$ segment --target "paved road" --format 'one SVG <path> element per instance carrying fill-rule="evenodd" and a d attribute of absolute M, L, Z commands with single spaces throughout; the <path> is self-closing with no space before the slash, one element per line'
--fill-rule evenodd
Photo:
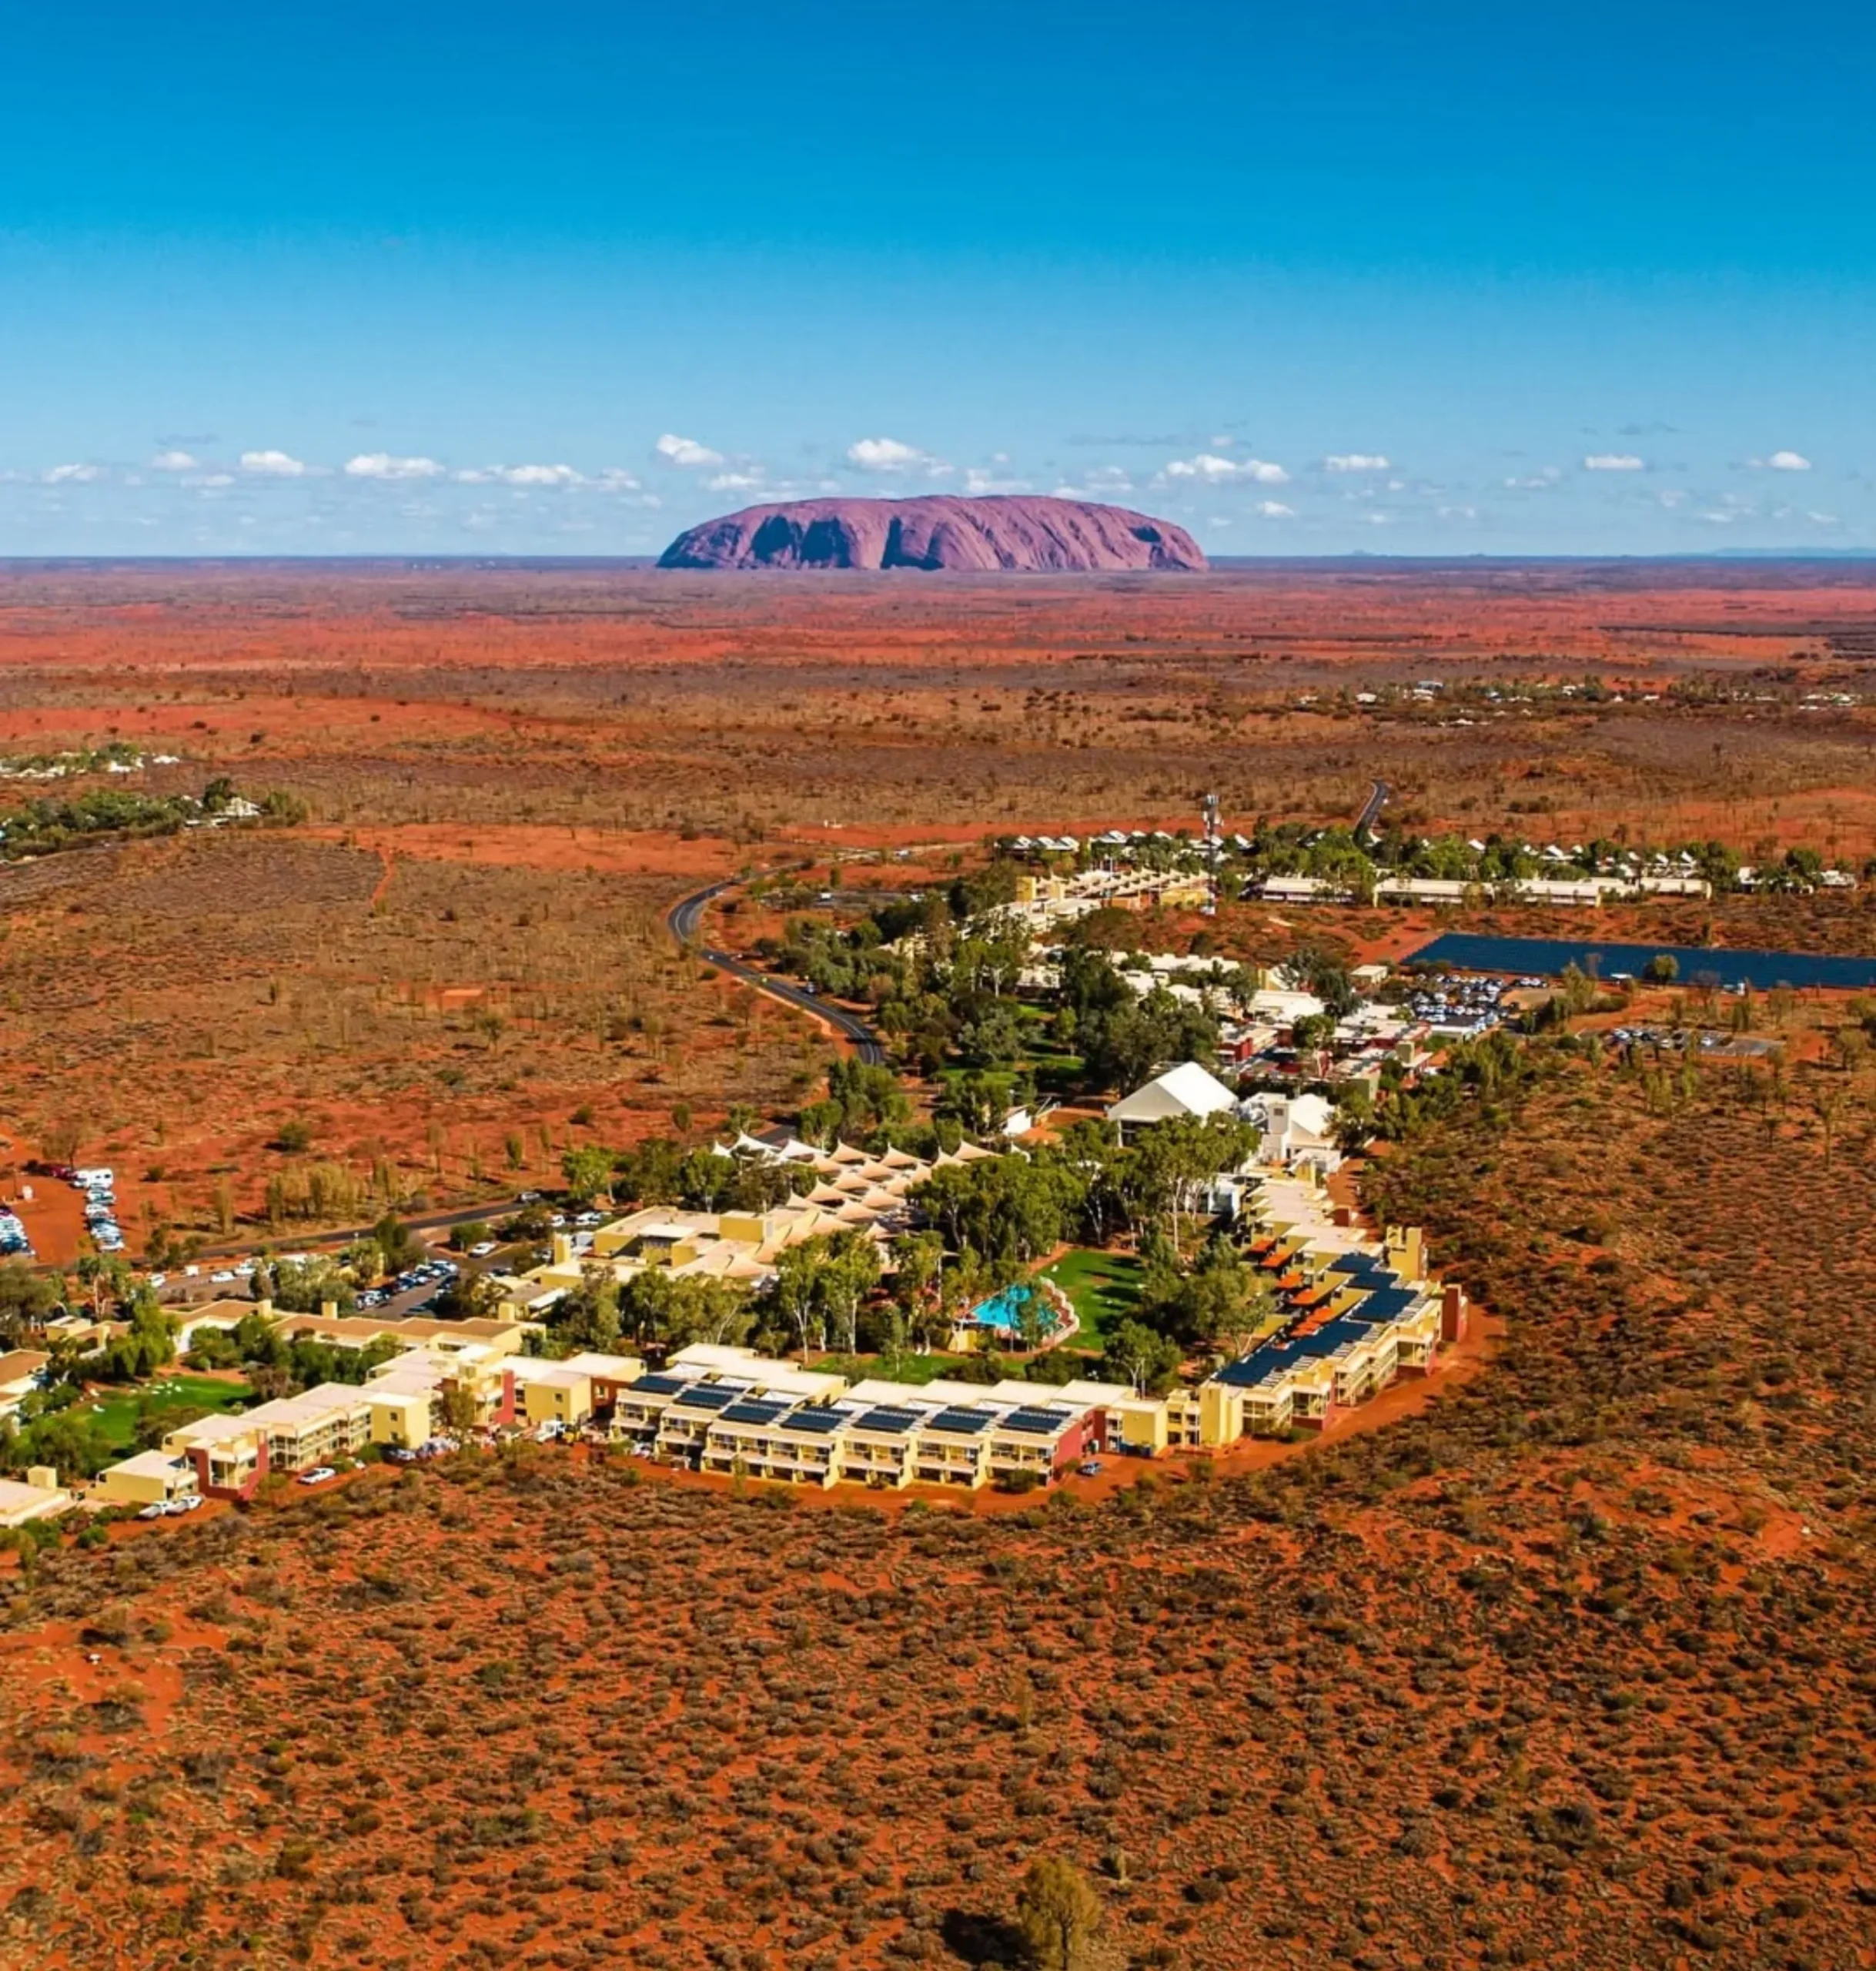
<path fill-rule="evenodd" d="M 699 941 L 705 910 L 716 897 L 737 885 L 726 880 L 694 893 L 675 903 L 667 913 L 666 924 L 672 935 L 682 945 L 694 945 L 704 961 L 780 1002 L 831 1026 L 854 1044 L 857 1057 L 868 1064 L 884 1064 L 884 1048 L 872 1030 L 858 1016 L 803 989 L 755 970 L 726 952 L 702 945 Z"/>
<path fill-rule="evenodd" d="M 1357 839 L 1373 828 L 1391 793 L 1391 789 L 1386 782 L 1377 781 L 1373 785 L 1369 798 L 1354 825 L 1353 834 Z"/>
<path fill-rule="evenodd" d="M 258 1243 L 254 1240 L 202 1248 L 196 1257 L 196 1263 L 252 1256 L 263 1243 L 269 1247 L 312 1250 L 335 1245 L 343 1245 L 373 1235 L 376 1225 L 363 1226 L 299 1236 L 287 1230 Z M 399 1220 L 413 1234 L 450 1229 L 458 1225 L 503 1218 L 521 1209 L 524 1200 L 517 1196 L 436 1212 L 426 1212 Z"/>

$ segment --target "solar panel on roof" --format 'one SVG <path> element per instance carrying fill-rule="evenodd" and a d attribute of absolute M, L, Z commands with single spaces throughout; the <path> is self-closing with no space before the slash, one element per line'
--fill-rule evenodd
<path fill-rule="evenodd" d="M 1358 1318 L 1343 1315 L 1329 1322 L 1311 1335 L 1300 1338 L 1293 1346 L 1300 1354 L 1317 1357 L 1330 1354 L 1347 1343 L 1369 1337 L 1370 1324 Z"/>
<path fill-rule="evenodd" d="M 1240 1358 L 1225 1365 L 1216 1374 L 1216 1380 L 1233 1387 L 1249 1387 L 1261 1383 L 1278 1363 L 1272 1358 L 1284 1355 L 1287 1352 L 1281 1348 L 1272 1347 L 1259 1350 L 1253 1356 Z"/>
<path fill-rule="evenodd" d="M 682 1378 L 653 1373 L 643 1375 L 628 1386 L 631 1390 L 642 1393 L 674 1394 L 686 1386 Z"/>
<path fill-rule="evenodd" d="M 820 1434 L 830 1434 L 851 1420 L 850 1414 L 824 1407 L 811 1407 L 797 1410 L 786 1419 L 784 1427 L 791 1431 L 802 1431 Z"/>
<path fill-rule="evenodd" d="M 870 1410 L 857 1420 L 855 1428 L 898 1434 L 908 1431 L 920 1421 L 918 1413 L 903 1408 L 883 1406 Z"/>
<path fill-rule="evenodd" d="M 722 1411 L 722 1421 L 761 1424 L 769 1424 L 784 1414 L 788 1406 L 784 1404 L 743 1401 L 731 1404 Z"/>
<path fill-rule="evenodd" d="M 1027 1408 L 1013 1411 L 1003 1420 L 1003 1427 L 1027 1433 L 1050 1434 L 1072 1417 L 1073 1412 L 1066 1410 L 1051 1410 Z"/>
<path fill-rule="evenodd" d="M 946 1408 L 929 1419 L 929 1427 L 952 1433 L 970 1434 L 982 1431 L 994 1420 L 990 1412 L 961 1408 Z"/>
<path fill-rule="evenodd" d="M 1358 1251 L 1339 1255 L 1332 1262 L 1330 1270 L 1336 1273 L 1366 1275 L 1387 1270 L 1386 1263 L 1379 1256 Z"/>
<path fill-rule="evenodd" d="M 707 1386 L 694 1386 L 684 1390 L 677 1400 L 683 1405 L 721 1410 L 737 1402 L 742 1392 Z"/>

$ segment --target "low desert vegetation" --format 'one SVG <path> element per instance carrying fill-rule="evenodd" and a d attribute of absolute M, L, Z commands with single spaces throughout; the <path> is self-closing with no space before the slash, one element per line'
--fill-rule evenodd
<path fill-rule="evenodd" d="M 1714 1068 L 1651 1089 L 1652 1066 L 1539 1041 L 1530 1073 L 1480 1081 L 1406 1129 L 1366 1177 L 1374 1210 L 1427 1223 L 1445 1265 L 1505 1320 L 1493 1366 L 1417 1414 L 1242 1477 L 1167 1471 L 1092 1508 L 1062 1500 L 1002 1515 L 705 1491 L 540 1446 L 456 1460 L 92 1552 L 37 1551 L 0 1608 L 19 1664 L 0 1702 L 14 1861 L 9 1949 L 95 1960 L 134 1897 L 150 1945 L 232 1966 L 273 1948 L 314 1963 L 724 1963 L 1383 1966 L 1848 1963 L 1871 1894 L 1859 1832 L 1870 1800 L 1872 1480 L 1858 1392 L 1873 1372 L 1859 1310 L 1876 1283 L 1871 1084 L 1828 1056 L 1794 1071 L 1782 1097 Z M 1814 1096 L 1833 1077 L 1846 1089 L 1830 1176 Z"/>
<path fill-rule="evenodd" d="M 1864 1013 L 1817 1000 L 1753 1008 L 1783 1051 L 1747 1066 L 1566 1030 L 1613 1022 L 1592 989 L 1568 1022 L 1477 1049 L 1435 1093 L 1388 1090 L 1360 1186 L 1372 1218 L 1420 1225 L 1499 1335 L 1487 1367 L 1396 1420 L 1245 1471 L 1156 1467 L 1102 1502 L 1000 1501 L 981 1511 L 691 1484 L 585 1448 L 519 1443 L 132 1528 L 28 1534 L 0 1564 L 0 1959 L 28 1964 L 645 1966 L 650 1971 L 901 1971 L 915 1966 L 1460 1971 L 1514 1964 L 1834 1971 L 1868 1952 L 1875 1725 L 1875 1112 Z M 905 1114 L 901 1083 L 843 1068 L 806 1020 L 751 999 L 664 935 L 670 901 L 737 869 L 788 869 L 798 895 L 738 901 L 739 926 L 831 962 L 861 949 L 788 929 L 819 910 L 845 927 L 977 876 L 985 835 L 1089 822 L 1179 826 L 1207 789 L 1248 823 L 1347 825 L 1379 778 L 1413 834 L 1806 845 L 1844 864 L 1873 852 L 1866 574 L 1750 564 L 1683 571 L 1284 572 L 1159 585 L 772 584 L 390 571 L 320 579 L 206 572 L 15 577 L 5 670 L 15 755 L 162 745 L 182 757 L 137 783 L 159 798 L 223 775 L 306 804 L 290 825 L 109 841 L 0 871 L 0 1036 L 9 1056 L 7 1155 L 110 1162 L 131 1226 L 276 1243 L 342 1206 L 366 1225 L 430 1196 L 505 1203 L 520 1188 L 687 1196 L 697 1147 L 734 1112 L 878 1136 L 1005 1092 L 964 1078 L 1088 1059 L 1084 1031 L 1012 1035 L 998 989 L 932 1011 L 909 976 L 900 1058 L 933 1076 Z M 935 1230 L 879 1336 L 845 1330 L 859 1267 L 832 1241 L 796 1263 L 777 1315 L 807 1341 L 901 1343 L 948 1267 L 1017 1268 L 1131 1226 L 1129 1267 L 1061 1266 L 1086 1359 L 1151 1381 L 1166 1350 L 1212 1347 L 1257 1311 L 1243 1280 L 1179 1220 L 1191 1159 L 946 1181 Z M 1841 952 L 1875 949 L 1868 890 L 1693 899 L 1598 920 L 1607 935 Z M 1426 926 L 1353 905 L 1296 919 L 1239 902 L 1206 922 L 1149 922 L 1236 965 L 1349 964 Z M 561 1340 L 707 1330 L 741 1308 L 607 1303 L 574 1296 Z M 75 1457 L 161 1426 L 111 1387 L 35 1415 Z M 254 1392 L 327 1371 L 252 1330 L 196 1374 Z M 42 1277 L 22 1267 L 0 1282 L 23 1323 Z M 156 1340 L 146 1315 L 120 1336 L 127 1373 Z M 1552 922 L 1494 902 L 1479 929 Z"/>

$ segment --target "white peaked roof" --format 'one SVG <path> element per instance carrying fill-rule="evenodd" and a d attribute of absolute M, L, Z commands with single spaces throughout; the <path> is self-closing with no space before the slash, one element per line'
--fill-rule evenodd
<path fill-rule="evenodd" d="M 1306 1093 L 1294 1097 L 1289 1104 L 1289 1117 L 1292 1129 L 1298 1129 L 1326 1139 L 1329 1132 L 1333 1108 L 1328 1099 L 1319 1094 Z"/>
<path fill-rule="evenodd" d="M 1237 1098 L 1213 1076 L 1197 1062 L 1189 1061 L 1172 1066 L 1108 1109 L 1108 1119 L 1118 1123 L 1149 1123 L 1182 1117 L 1203 1116 L 1235 1109 Z"/>

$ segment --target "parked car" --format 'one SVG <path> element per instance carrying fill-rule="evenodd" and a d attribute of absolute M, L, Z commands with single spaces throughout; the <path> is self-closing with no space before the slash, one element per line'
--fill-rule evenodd
<path fill-rule="evenodd" d="M 192 1494 L 168 1501 L 165 1511 L 172 1516 L 186 1515 L 199 1509 L 205 1503 L 199 1495 Z"/>
<path fill-rule="evenodd" d="M 335 1467 L 323 1465 L 310 1468 L 298 1474 L 297 1482 L 303 1485 L 310 1486 L 319 1484 L 338 1476 Z"/>
<path fill-rule="evenodd" d="M 487 1257 L 498 1250 L 497 1241 L 486 1239 L 470 1247 L 470 1257 L 480 1259 Z"/>
<path fill-rule="evenodd" d="M 135 1516 L 139 1521 L 153 1521 L 168 1516 L 169 1507 L 166 1502 L 158 1501 L 148 1504 L 138 1511 Z"/>
<path fill-rule="evenodd" d="M 1079 1475 L 1090 1477 L 1098 1474 L 1102 1469 L 1102 1461 L 1095 1457 L 1083 1461 L 1077 1467 Z"/>

